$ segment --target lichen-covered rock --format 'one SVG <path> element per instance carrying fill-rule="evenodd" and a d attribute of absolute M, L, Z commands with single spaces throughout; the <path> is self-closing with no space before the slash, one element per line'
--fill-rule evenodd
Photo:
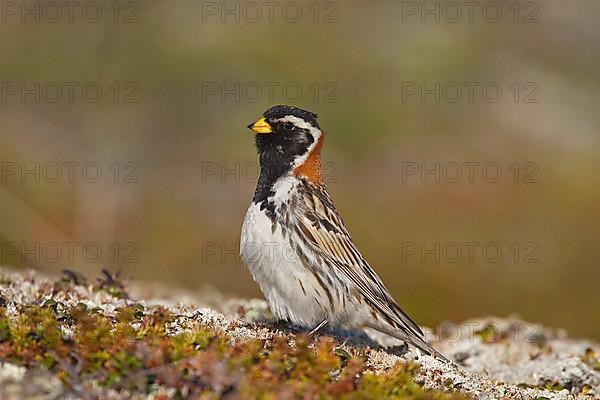
<path fill-rule="evenodd" d="M 582 392 L 594 388 L 600 387 L 600 375 L 596 371 L 592 370 L 590 366 L 584 363 L 581 358 L 575 357 L 559 360 L 554 363 L 549 363 L 540 367 L 538 371 L 533 374 L 537 381 L 537 385 L 554 387 L 565 388 L 574 393 Z"/>
<path fill-rule="evenodd" d="M 264 302 L 260 300 L 223 299 L 198 301 L 190 294 L 174 294 L 162 299 L 148 298 L 143 287 L 129 287 L 107 272 L 94 284 L 70 271 L 57 281 L 31 272 L 18 273 L 0 269 L 0 399 L 106 398 L 111 399 L 227 398 L 412 399 L 422 398 L 439 399 L 599 399 L 598 346 L 592 342 L 571 340 L 564 333 L 512 318 L 506 319 L 488 318 L 445 325 L 435 331 L 426 331 L 435 346 L 457 364 L 447 364 L 431 357 L 407 352 L 401 343 L 369 331 L 328 331 L 313 339 L 294 327 L 274 323 Z"/>

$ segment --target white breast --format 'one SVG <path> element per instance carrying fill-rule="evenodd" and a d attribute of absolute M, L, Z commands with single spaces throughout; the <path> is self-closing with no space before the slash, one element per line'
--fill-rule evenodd
<path fill-rule="evenodd" d="M 287 319 L 300 326 L 313 327 L 325 318 L 326 312 L 324 308 L 327 304 L 323 304 L 326 298 L 315 276 L 302 263 L 296 253 L 295 247 L 290 240 L 291 228 L 284 236 L 284 228 L 278 223 L 273 223 L 264 210 L 260 210 L 260 204 L 252 204 L 247 211 L 242 230 L 240 248 L 241 256 L 264 295 L 274 315 L 280 319 Z M 281 212 L 281 205 L 288 202 L 291 192 L 297 183 L 297 178 L 287 177 L 279 180 L 274 186 L 275 195 L 268 200 L 275 206 L 276 214 Z M 280 220 L 284 220 L 283 216 L 279 214 Z M 288 204 L 284 209 L 290 209 Z"/>

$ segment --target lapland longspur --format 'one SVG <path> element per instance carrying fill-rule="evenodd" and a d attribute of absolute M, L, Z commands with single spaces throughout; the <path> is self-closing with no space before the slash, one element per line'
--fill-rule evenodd
<path fill-rule="evenodd" d="M 414 321 L 401 310 L 377 275 L 364 259 L 353 242 L 324 184 L 321 169 L 320 153 L 324 138 L 314 113 L 293 107 L 281 105 L 269 108 L 259 120 L 248 126 L 254 133 L 261 169 L 254 197 L 244 220 L 241 237 L 241 256 L 264 295 L 273 314 L 278 318 L 315 331 L 328 324 L 348 328 L 368 327 L 413 345 L 427 354 L 443 357 L 425 341 L 424 334 Z"/>

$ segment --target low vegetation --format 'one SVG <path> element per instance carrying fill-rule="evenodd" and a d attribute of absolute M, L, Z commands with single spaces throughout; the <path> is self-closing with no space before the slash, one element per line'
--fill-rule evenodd
<path fill-rule="evenodd" d="M 164 307 L 139 304 L 132 300 L 118 278 L 107 273 L 91 286 L 92 290 L 117 298 L 122 305 L 109 312 L 103 307 L 91 307 L 83 302 L 63 301 L 75 287 L 88 285 L 85 278 L 67 271 L 63 278 L 44 290 L 51 294 L 38 303 L 26 304 L 10 304 L 6 299 L 0 298 L 0 362 L 48 371 L 60 380 L 65 394 L 76 397 L 105 390 L 150 395 L 160 390 L 168 398 L 284 399 L 289 398 L 323 399 L 465 399 L 464 395 L 424 389 L 412 379 L 419 367 L 412 363 L 400 363 L 384 373 L 376 374 L 368 370 L 365 357 L 345 352 L 334 338 L 325 336 L 311 338 L 306 335 L 276 335 L 269 339 L 234 340 L 224 332 L 201 321 L 190 320 L 185 329 L 175 329 L 174 324 L 179 317 Z"/>

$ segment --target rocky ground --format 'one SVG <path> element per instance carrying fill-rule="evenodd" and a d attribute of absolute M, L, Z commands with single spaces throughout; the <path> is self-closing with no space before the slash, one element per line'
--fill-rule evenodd
<path fill-rule="evenodd" d="M 266 304 L 260 300 L 224 299 L 214 292 L 201 297 L 158 293 L 152 289 L 127 285 L 108 273 L 92 282 L 73 272 L 67 272 L 59 279 L 47 278 L 31 272 L 16 272 L 0 268 L 0 399 L 124 398 L 155 399 L 185 398 L 270 399 L 315 398 L 376 399 L 386 398 L 403 399 L 600 399 L 600 345 L 587 340 L 571 339 L 564 332 L 515 319 L 484 318 L 456 324 L 446 323 L 428 334 L 431 343 L 455 363 L 448 364 L 428 356 L 408 352 L 402 345 L 370 332 L 324 332 L 316 337 L 310 337 L 292 327 L 271 322 Z"/>

